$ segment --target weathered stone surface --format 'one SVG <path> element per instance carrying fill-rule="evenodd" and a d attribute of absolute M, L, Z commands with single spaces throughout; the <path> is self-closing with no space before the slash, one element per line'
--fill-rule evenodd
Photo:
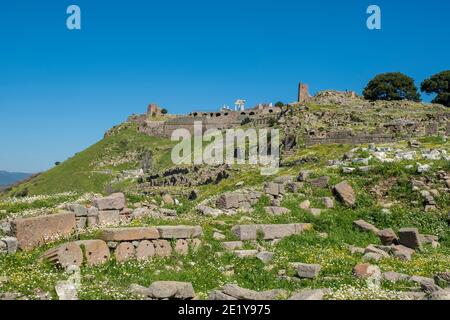
<path fill-rule="evenodd" d="M 87 226 L 87 217 L 77 217 L 76 220 L 77 225 L 77 229 L 80 230 L 85 229 Z"/>
<path fill-rule="evenodd" d="M 429 300 L 438 301 L 450 301 L 450 289 L 448 288 L 446 289 L 437 291 L 430 294 L 429 299 Z"/>
<path fill-rule="evenodd" d="M 274 182 L 278 184 L 281 184 L 293 182 L 294 178 L 294 177 L 289 175 L 287 176 L 280 176 L 274 179 Z"/>
<path fill-rule="evenodd" d="M 423 285 L 432 284 L 434 285 L 435 283 L 434 279 L 426 277 L 420 276 L 413 276 L 409 278 L 409 281 L 416 283 L 422 286 Z"/>
<path fill-rule="evenodd" d="M 297 176 L 297 181 L 304 182 L 308 180 L 311 173 L 311 171 L 307 170 L 302 170 L 301 172 L 300 170 L 298 177 Z"/>
<path fill-rule="evenodd" d="M 78 300 L 77 293 L 77 289 L 74 283 L 70 281 L 58 281 L 55 287 L 55 290 L 59 299 L 63 301 Z"/>
<path fill-rule="evenodd" d="M 158 282 L 153 282 L 149 288 L 148 295 L 150 298 L 159 299 L 173 299 L 182 300 L 193 299 L 195 296 L 195 292 L 191 283 L 186 282 L 166 281 L 156 281 Z"/>
<path fill-rule="evenodd" d="M 187 255 L 189 251 L 189 248 L 188 241 L 184 239 L 178 239 L 175 244 L 175 246 L 174 251 L 177 253 L 181 255 Z"/>
<path fill-rule="evenodd" d="M 378 235 L 383 245 L 387 245 L 398 244 L 398 238 L 394 231 L 390 228 L 389 229 L 385 229 L 378 232 Z"/>
<path fill-rule="evenodd" d="M 274 253 L 272 252 L 265 251 L 261 251 L 255 256 L 260 260 L 265 264 L 266 264 L 270 263 L 273 259 L 274 257 Z"/>
<path fill-rule="evenodd" d="M 228 194 L 224 194 L 219 197 L 216 202 L 217 207 L 221 209 L 229 210 L 230 209 L 235 209 L 239 208 L 239 195 L 235 193 L 232 193 Z"/>
<path fill-rule="evenodd" d="M 163 200 L 164 204 L 169 205 L 173 205 L 175 202 L 171 195 L 169 194 L 164 194 L 162 197 L 162 202 Z"/>
<path fill-rule="evenodd" d="M 83 249 L 84 255 L 85 260 L 88 266 L 94 266 L 102 264 L 106 262 L 110 257 L 110 251 L 105 241 L 99 240 L 85 240 L 81 241 L 74 242 Z"/>
<path fill-rule="evenodd" d="M 93 205 L 99 209 L 100 210 L 120 210 L 124 208 L 125 206 L 125 197 L 123 193 L 114 193 L 109 196 L 100 198 L 95 198 L 93 201 Z"/>
<path fill-rule="evenodd" d="M 421 241 L 419 232 L 417 228 L 401 228 L 398 233 L 399 239 L 399 243 L 407 247 L 412 249 L 416 249 L 421 247 Z"/>
<path fill-rule="evenodd" d="M 389 254 L 383 250 L 380 249 L 372 245 L 370 245 L 365 248 L 365 252 L 363 253 L 375 253 L 385 258 L 389 258 Z"/>
<path fill-rule="evenodd" d="M 142 240 L 136 248 L 136 258 L 139 260 L 146 260 L 154 256 L 155 254 L 155 249 L 154 244 L 150 241 L 146 240 Z"/>
<path fill-rule="evenodd" d="M 135 296 L 138 296 L 142 298 L 148 298 L 151 293 L 150 292 L 149 288 L 136 284 L 131 284 L 128 290 L 129 293 Z"/>
<path fill-rule="evenodd" d="M 378 235 L 379 229 L 377 228 L 373 225 L 363 220 L 357 220 L 353 222 L 354 225 L 361 230 L 367 232 L 371 232 Z"/>
<path fill-rule="evenodd" d="M 334 208 L 334 200 L 332 198 L 328 197 L 323 197 L 325 198 L 322 198 L 323 203 L 325 207 L 325 208 L 329 209 Z"/>
<path fill-rule="evenodd" d="M 312 228 L 311 224 L 304 223 L 304 224 L 299 223 L 295 224 L 277 224 L 255 225 L 237 225 L 232 228 L 232 232 L 237 236 L 243 241 L 248 240 L 256 240 L 259 234 L 265 240 L 279 239 L 296 234 L 299 234 L 303 232 Z"/>
<path fill-rule="evenodd" d="M 241 249 L 243 246 L 243 242 L 241 241 L 230 241 L 228 242 L 223 242 L 222 245 L 224 246 L 225 250 L 230 251 L 238 249 Z"/>
<path fill-rule="evenodd" d="M 276 196 L 280 195 L 280 193 L 285 193 L 279 191 L 284 191 L 279 189 L 283 187 L 281 186 L 283 185 L 272 182 L 269 182 L 265 184 L 264 188 L 264 192 L 269 195 Z"/>
<path fill-rule="evenodd" d="M 240 287 L 234 284 L 228 284 L 222 287 L 222 293 L 235 298 L 239 300 L 273 300 L 287 295 L 286 291 L 282 290 L 272 290 L 260 292 L 255 291 L 243 288 Z"/>
<path fill-rule="evenodd" d="M 372 261 L 376 261 L 376 262 L 382 259 L 384 257 L 381 254 L 373 252 L 368 252 L 364 254 L 362 258 L 363 261 L 371 262 Z"/>
<path fill-rule="evenodd" d="M 75 214 L 71 212 L 66 212 L 57 214 L 28 218 L 21 218 L 15 219 L 12 223 L 12 228 L 14 236 L 17 238 L 20 249 L 27 251 L 45 243 L 50 242 L 62 237 L 70 235 L 76 228 Z"/>
<path fill-rule="evenodd" d="M 258 251 L 256 250 L 235 250 L 234 253 L 238 258 L 242 258 L 255 257 L 258 253 Z"/>
<path fill-rule="evenodd" d="M 336 195 L 338 198 L 340 200 L 345 204 L 348 206 L 354 206 L 356 202 L 356 196 L 352 187 L 345 181 L 344 181 L 334 186 L 333 190 Z"/>
<path fill-rule="evenodd" d="M 62 268 L 66 268 L 71 265 L 81 266 L 83 262 L 83 254 L 82 250 L 79 245 L 74 242 L 69 242 L 71 243 L 66 243 L 59 246 L 51 249 L 45 252 L 40 258 L 45 259 L 58 266 Z"/>
<path fill-rule="evenodd" d="M 155 240 L 153 242 L 155 249 L 155 254 L 160 257 L 167 257 L 171 255 L 172 253 L 172 248 L 170 244 L 167 240 Z"/>
<path fill-rule="evenodd" d="M 219 232 L 214 232 L 213 235 L 213 239 L 219 241 L 226 239 L 226 236 L 223 234 Z"/>
<path fill-rule="evenodd" d="M 281 215 L 290 213 L 290 210 L 286 208 L 280 207 L 265 207 L 265 210 L 267 214 L 274 215 Z"/>
<path fill-rule="evenodd" d="M 118 210 L 106 210 L 104 211 L 99 211 L 98 220 L 98 224 L 101 225 L 112 225 L 117 224 L 121 221 L 120 218 L 120 211 Z"/>
<path fill-rule="evenodd" d="M 413 249 L 406 247 L 402 245 L 396 245 L 391 247 L 391 251 L 394 256 L 398 258 L 403 260 L 410 261 L 412 256 L 415 252 Z"/>
<path fill-rule="evenodd" d="M 317 277 L 320 272 L 321 268 L 321 266 L 317 264 L 294 263 L 293 263 L 296 269 L 298 277 L 303 278 L 307 278 L 311 279 Z"/>
<path fill-rule="evenodd" d="M 82 217 L 87 216 L 87 210 L 85 206 L 80 204 L 76 204 L 75 202 L 75 204 L 71 204 L 67 205 L 67 209 L 70 211 L 75 213 L 76 217 Z"/>
<path fill-rule="evenodd" d="M 324 177 L 320 177 L 316 179 L 314 179 L 309 181 L 312 186 L 318 188 L 328 188 L 329 186 L 329 182 L 330 178 L 327 176 L 322 176 Z"/>
<path fill-rule="evenodd" d="M 437 273 L 434 277 L 435 282 L 439 284 L 440 283 L 442 283 L 444 285 L 449 285 L 450 283 L 450 271 L 446 271 L 448 272 L 443 272 Z"/>
<path fill-rule="evenodd" d="M 321 209 L 315 208 L 310 208 L 308 211 L 309 213 L 315 217 L 319 217 L 321 215 L 322 211 Z"/>
<path fill-rule="evenodd" d="M 257 234 L 259 226 L 257 225 L 236 225 L 238 226 L 234 226 L 231 230 L 235 235 L 239 237 L 239 239 L 243 241 L 250 240 L 256 240 L 257 238 Z"/>
<path fill-rule="evenodd" d="M 159 232 L 160 236 L 160 238 L 165 239 L 180 239 L 197 238 L 201 236 L 202 236 L 202 228 L 199 226 L 187 226 L 180 225 L 176 226 L 158 226 L 156 227 Z"/>
<path fill-rule="evenodd" d="M 311 204 L 309 200 L 305 200 L 303 201 L 299 204 L 299 208 L 305 210 L 309 209 Z"/>
<path fill-rule="evenodd" d="M 131 218 L 137 219 L 146 217 L 150 217 L 157 214 L 152 210 L 148 208 L 144 207 L 142 207 L 134 210 L 131 215 L 133 217 Z"/>
<path fill-rule="evenodd" d="M 405 281 L 409 280 L 410 276 L 408 276 L 408 275 L 396 272 L 384 272 L 382 275 L 382 279 L 386 281 L 392 282 Z"/>
<path fill-rule="evenodd" d="M 0 242 L 5 244 L 7 253 L 12 254 L 16 253 L 16 252 L 18 249 L 18 239 L 14 237 L 5 237 L 1 239 Z M 0 250 L 1 252 L 1 248 Z"/>
<path fill-rule="evenodd" d="M 202 241 L 201 240 L 197 238 L 192 238 L 194 239 L 187 239 L 187 240 L 192 251 L 197 251 L 201 246 L 202 245 Z"/>
<path fill-rule="evenodd" d="M 126 261 L 135 257 L 135 248 L 133 244 L 129 242 L 123 242 L 119 244 L 115 250 L 114 254 L 117 262 L 122 262 Z"/>
<path fill-rule="evenodd" d="M 362 264 L 359 264 L 354 267 L 353 272 L 356 277 L 361 278 L 369 278 L 375 276 L 379 274 L 381 277 L 381 272 L 379 268 L 379 267 L 366 263 Z"/>
<path fill-rule="evenodd" d="M 316 289 L 308 290 L 310 289 L 306 289 L 293 293 L 293 295 L 287 300 L 323 300 L 324 295 L 326 290 L 322 289 Z"/>
<path fill-rule="evenodd" d="M 222 210 L 202 205 L 200 205 L 196 207 L 196 210 L 203 215 L 207 216 L 216 217 L 217 217 L 223 214 L 224 213 Z"/>
<path fill-rule="evenodd" d="M 106 241 L 123 241 L 146 240 L 159 239 L 159 231 L 154 227 L 131 227 L 129 228 L 114 228 L 106 229 L 102 230 L 100 238 Z"/>
<path fill-rule="evenodd" d="M 208 300 L 216 300 L 220 301 L 235 300 L 239 300 L 236 298 L 225 294 L 218 290 L 214 290 L 210 292 L 208 296 Z"/>

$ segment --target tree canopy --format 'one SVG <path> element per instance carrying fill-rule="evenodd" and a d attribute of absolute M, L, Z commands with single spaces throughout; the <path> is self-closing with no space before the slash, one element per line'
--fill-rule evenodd
<path fill-rule="evenodd" d="M 413 79 L 399 72 L 389 73 L 379 74 L 369 82 L 363 92 L 364 98 L 371 100 L 405 100 L 420 101 L 420 95 Z"/>
<path fill-rule="evenodd" d="M 435 99 L 431 102 L 442 104 L 450 108 L 450 70 L 446 70 L 434 75 L 427 79 L 422 82 L 421 87 L 421 91 L 430 94 L 436 94 Z"/>

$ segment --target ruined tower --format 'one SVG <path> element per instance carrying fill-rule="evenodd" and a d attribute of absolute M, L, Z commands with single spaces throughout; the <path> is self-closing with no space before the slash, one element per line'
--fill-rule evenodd
<path fill-rule="evenodd" d="M 308 100 L 310 96 L 308 90 L 308 85 L 300 82 L 298 88 L 298 101 L 299 103 L 303 103 L 307 101 Z"/>

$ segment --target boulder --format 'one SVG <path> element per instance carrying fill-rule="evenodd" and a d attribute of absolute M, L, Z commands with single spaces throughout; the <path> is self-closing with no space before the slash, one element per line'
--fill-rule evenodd
<path fill-rule="evenodd" d="M 223 242 L 222 244 L 227 251 L 232 251 L 237 249 L 241 249 L 243 246 L 243 242 L 241 241 L 231 241 L 227 242 Z"/>
<path fill-rule="evenodd" d="M 328 176 L 324 176 L 316 179 L 311 180 L 308 182 L 312 185 L 311 186 L 318 188 L 327 188 L 329 187 L 329 183 L 330 179 Z"/>
<path fill-rule="evenodd" d="M 7 253 L 12 254 L 16 253 L 16 252 L 18 249 L 18 239 L 14 237 L 5 237 L 0 240 L 0 243 L 4 243 L 5 245 L 5 249 Z M 1 248 L 0 250 L 1 252 Z"/>
<path fill-rule="evenodd" d="M 105 210 L 122 210 L 125 206 L 125 197 L 123 193 L 115 193 L 106 197 L 96 198 L 93 201 L 93 206 L 97 207 L 100 211 Z"/>
<path fill-rule="evenodd" d="M 353 273 L 356 277 L 366 279 L 366 278 L 377 277 L 377 276 L 381 277 L 381 272 L 378 266 L 372 265 L 368 263 L 363 263 L 365 264 L 359 264 L 354 267 L 353 272 Z"/>
<path fill-rule="evenodd" d="M 79 245 L 74 242 L 69 242 L 71 243 L 66 243 L 59 246 L 51 249 L 47 251 L 41 255 L 41 259 L 47 260 L 59 267 L 64 268 L 64 269 L 72 265 L 80 267 L 83 262 L 83 254 L 82 250 Z"/>
<path fill-rule="evenodd" d="M 228 295 L 218 290 L 214 290 L 210 292 L 208 296 L 208 300 L 228 301 L 229 300 L 238 300 L 238 299 Z"/>
<path fill-rule="evenodd" d="M 152 242 L 155 248 L 155 252 L 156 256 L 163 257 L 167 257 L 171 255 L 172 253 L 172 248 L 170 244 L 167 240 L 156 240 Z"/>
<path fill-rule="evenodd" d="M 154 256 L 155 254 L 155 249 L 154 244 L 150 241 L 146 240 L 142 240 L 136 248 L 136 258 L 139 260 L 146 260 Z"/>
<path fill-rule="evenodd" d="M 189 246 L 187 240 L 183 239 L 178 239 L 175 244 L 174 251 L 179 254 L 182 255 L 187 255 L 189 251 Z"/>
<path fill-rule="evenodd" d="M 409 280 L 410 276 L 408 276 L 408 275 L 396 272 L 384 272 L 382 275 L 382 280 L 384 280 L 390 282 L 406 281 Z"/>
<path fill-rule="evenodd" d="M 146 240 L 159 239 L 159 231 L 154 227 L 131 227 L 129 228 L 115 228 L 103 229 L 101 233 L 100 238 L 105 241 L 125 241 Z"/>
<path fill-rule="evenodd" d="M 74 300 L 78 300 L 77 294 L 77 290 L 76 286 L 73 282 L 69 281 L 58 281 L 55 287 L 55 290 L 59 300 L 66 301 Z"/>
<path fill-rule="evenodd" d="M 281 207 L 265 207 L 265 210 L 267 214 L 272 215 L 280 215 L 287 214 L 291 212 L 289 209 Z"/>
<path fill-rule="evenodd" d="M 391 251 L 394 256 L 402 260 L 409 261 L 411 260 L 412 256 L 415 252 L 413 249 L 406 247 L 402 245 L 395 245 L 391 247 Z"/>
<path fill-rule="evenodd" d="M 99 240 L 85 240 L 81 241 L 74 242 L 81 248 L 84 253 L 84 257 L 86 262 L 88 266 L 93 266 L 100 265 L 106 262 L 110 257 L 110 251 L 105 241 Z"/>
<path fill-rule="evenodd" d="M 260 251 L 256 256 L 257 258 L 265 264 L 266 264 L 270 263 L 273 259 L 274 257 L 274 253 L 272 252 L 264 251 Z"/>
<path fill-rule="evenodd" d="M 307 170 L 301 170 L 297 178 L 297 181 L 302 182 L 304 182 L 308 180 L 311 173 L 311 171 Z"/>
<path fill-rule="evenodd" d="M 357 228 L 365 232 L 371 232 L 378 235 L 379 229 L 377 228 L 373 225 L 363 220 L 357 220 L 352 223 L 357 227 Z"/>
<path fill-rule="evenodd" d="M 233 193 L 229 193 L 231 194 L 224 194 L 219 197 L 216 202 L 217 207 L 224 210 L 235 209 L 239 208 L 239 194 Z"/>
<path fill-rule="evenodd" d="M 317 301 L 319 300 L 323 300 L 324 295 L 326 290 L 322 289 L 305 289 L 294 293 L 293 294 L 288 300 L 313 300 Z"/>
<path fill-rule="evenodd" d="M 293 264 L 296 268 L 297 273 L 298 277 L 311 279 L 316 278 L 319 274 L 321 269 L 321 265 L 315 264 L 314 264 L 294 263 L 296 264 Z"/>
<path fill-rule="evenodd" d="M 15 219 L 12 223 L 12 230 L 14 235 L 17 239 L 19 248 L 25 251 L 31 250 L 38 246 L 55 240 L 59 238 L 69 236 L 76 228 L 76 223 L 75 214 L 72 212 L 65 212 L 57 214 L 47 215 L 29 218 L 21 218 Z"/>
<path fill-rule="evenodd" d="M 400 244 L 412 249 L 416 249 L 421 248 L 421 238 L 417 228 L 403 228 L 399 230 L 398 234 L 399 238 L 399 242 Z"/>
<path fill-rule="evenodd" d="M 310 208 L 308 211 L 309 213 L 315 217 L 319 217 L 321 215 L 322 209 L 314 208 Z"/>
<path fill-rule="evenodd" d="M 278 184 L 273 182 L 269 182 L 265 184 L 264 189 L 264 193 L 265 193 L 272 196 L 279 196 L 280 194 L 285 192 L 279 192 L 282 191 L 283 187 L 281 184 Z"/>
<path fill-rule="evenodd" d="M 372 245 L 370 245 L 366 247 L 364 252 L 365 254 L 370 253 L 374 253 L 380 255 L 380 256 L 385 258 L 389 258 L 389 254 L 383 250 L 380 249 Z"/>
<path fill-rule="evenodd" d="M 189 226 L 179 225 L 177 226 L 158 226 L 156 227 L 159 232 L 160 236 L 160 238 L 165 239 L 178 239 L 183 238 L 181 239 L 196 238 L 202 236 L 202 228 L 199 226 Z"/>
<path fill-rule="evenodd" d="M 228 284 L 224 286 L 221 290 L 223 294 L 230 296 L 239 300 L 274 300 L 278 298 L 282 298 L 283 296 L 287 295 L 286 291 L 282 290 L 272 290 L 260 292 L 255 291 L 243 288 L 240 287 L 234 284 Z"/>
<path fill-rule="evenodd" d="M 238 258 L 244 258 L 255 257 L 258 253 L 258 251 L 256 250 L 235 250 L 234 253 Z"/>
<path fill-rule="evenodd" d="M 309 209 L 311 204 L 309 200 L 305 200 L 299 204 L 299 208 L 305 210 Z"/>
<path fill-rule="evenodd" d="M 224 213 L 222 210 L 202 205 L 200 205 L 196 207 L 196 210 L 203 215 L 213 217 L 217 217 L 223 214 Z"/>
<path fill-rule="evenodd" d="M 330 209 L 334 208 L 334 200 L 332 198 L 328 197 L 323 197 L 325 198 L 322 198 L 323 203 L 325 207 L 325 208 Z"/>
<path fill-rule="evenodd" d="M 226 239 L 226 236 L 219 232 L 214 232 L 213 235 L 213 239 L 219 241 Z"/>
<path fill-rule="evenodd" d="M 388 246 L 394 244 L 398 244 L 398 238 L 394 231 L 390 228 L 389 229 L 385 229 L 378 232 L 378 235 L 382 244 Z"/>
<path fill-rule="evenodd" d="M 344 181 L 334 186 L 333 190 L 339 200 L 341 200 L 345 205 L 353 207 L 356 203 L 356 196 L 354 192 L 352 187 L 345 181 Z"/>
<path fill-rule="evenodd" d="M 133 244 L 129 242 L 123 242 L 119 244 L 115 250 L 114 254 L 117 262 L 123 262 L 131 259 L 135 257 L 135 248 Z"/>
<path fill-rule="evenodd" d="M 184 300 L 193 299 L 195 296 L 195 292 L 191 283 L 186 282 L 168 281 L 158 281 L 152 283 L 148 289 L 148 297 L 155 299 L 171 299 Z"/>

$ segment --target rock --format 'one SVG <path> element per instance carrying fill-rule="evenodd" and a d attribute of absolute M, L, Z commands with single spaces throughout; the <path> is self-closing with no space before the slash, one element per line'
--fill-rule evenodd
<path fill-rule="evenodd" d="M 154 245 L 151 241 L 147 240 L 142 240 L 136 248 L 136 258 L 139 260 L 146 260 L 154 256 L 155 256 L 155 249 Z"/>
<path fill-rule="evenodd" d="M 417 172 L 420 173 L 425 173 L 430 171 L 431 169 L 430 165 L 419 165 L 417 169 Z"/>
<path fill-rule="evenodd" d="M 354 267 L 353 272 L 356 277 L 365 279 L 373 277 L 381 277 L 381 272 L 379 268 L 377 266 L 366 263 L 362 264 L 359 264 Z"/>
<path fill-rule="evenodd" d="M 239 195 L 236 193 L 232 193 L 228 194 L 224 194 L 219 197 L 216 202 L 216 204 L 218 208 L 226 210 L 231 209 L 238 209 L 239 207 Z"/>
<path fill-rule="evenodd" d="M 265 184 L 264 189 L 264 193 L 265 193 L 272 196 L 279 196 L 279 195 L 284 193 L 284 187 L 282 184 L 278 184 L 273 182 L 269 182 Z"/>
<path fill-rule="evenodd" d="M 356 253 L 360 254 L 364 254 L 365 250 L 365 248 L 362 248 L 353 246 L 349 246 L 349 247 L 351 254 L 356 254 Z"/>
<path fill-rule="evenodd" d="M 384 272 L 382 275 L 382 279 L 386 281 L 391 282 L 405 281 L 409 280 L 410 276 L 408 276 L 408 275 L 396 272 Z"/>
<path fill-rule="evenodd" d="M 421 248 L 421 242 L 420 235 L 417 228 L 403 228 L 398 231 L 399 238 L 399 243 L 407 247 L 412 249 L 416 249 Z"/>
<path fill-rule="evenodd" d="M 164 194 L 162 197 L 162 202 L 163 200 L 164 204 L 169 205 L 174 205 L 175 203 L 175 202 L 171 195 L 169 194 Z"/>
<path fill-rule="evenodd" d="M 307 170 L 302 170 L 301 172 L 300 170 L 299 176 L 298 174 L 297 181 L 298 181 L 302 182 L 307 181 L 310 175 L 311 171 Z"/>
<path fill-rule="evenodd" d="M 192 251 L 196 251 L 200 248 L 202 243 L 200 239 L 195 238 L 193 239 L 187 239 L 188 242 L 190 246 Z"/>
<path fill-rule="evenodd" d="M 299 204 L 299 208 L 305 210 L 309 209 L 310 207 L 310 201 L 308 200 L 306 200 L 304 201 Z"/>
<path fill-rule="evenodd" d="M 155 254 L 160 257 L 167 257 L 171 255 L 172 253 L 172 248 L 170 244 L 167 240 L 155 240 L 153 242 L 155 249 Z"/>
<path fill-rule="evenodd" d="M 435 283 L 434 279 L 426 277 L 420 276 L 413 276 L 409 278 L 409 281 L 419 284 L 420 286 L 425 285 L 435 285 Z"/>
<path fill-rule="evenodd" d="M 114 252 L 115 256 L 117 262 L 123 262 L 131 259 L 135 257 L 135 248 L 133 244 L 129 242 L 121 242 L 117 247 Z"/>
<path fill-rule="evenodd" d="M 214 232 L 213 235 L 213 239 L 219 241 L 226 239 L 226 236 L 221 233 L 217 232 Z"/>
<path fill-rule="evenodd" d="M 437 273 L 434 277 L 435 282 L 444 286 L 450 285 L 450 273 L 448 270 L 447 272 L 443 272 Z"/>
<path fill-rule="evenodd" d="M 423 291 L 426 293 L 430 294 L 431 293 L 438 292 L 442 290 L 439 286 L 434 283 L 426 281 L 420 283 L 421 289 Z"/>
<path fill-rule="evenodd" d="M 331 209 L 334 208 L 334 202 L 332 198 L 328 197 L 326 197 L 322 198 L 322 200 L 324 205 L 327 209 Z"/>
<path fill-rule="evenodd" d="M 208 300 L 217 300 L 221 301 L 234 300 L 238 300 L 238 299 L 225 294 L 218 290 L 214 290 L 209 293 Z"/>
<path fill-rule="evenodd" d="M 353 172 L 357 169 L 356 168 L 350 167 L 342 167 L 342 171 L 344 174 L 348 174 Z"/>
<path fill-rule="evenodd" d="M 293 295 L 287 300 L 323 300 L 324 294 L 325 294 L 325 290 L 321 289 L 315 289 L 309 290 L 311 289 L 306 289 L 293 293 Z"/>
<path fill-rule="evenodd" d="M 86 228 L 87 226 L 87 217 L 78 217 L 76 218 L 77 228 L 78 230 L 82 230 Z"/>
<path fill-rule="evenodd" d="M 257 240 L 259 233 L 264 240 L 268 240 L 279 239 L 296 234 L 299 234 L 307 230 L 312 229 L 312 225 L 307 223 L 301 224 L 300 222 L 295 224 L 283 224 L 261 225 L 238 225 L 233 227 L 231 231 L 242 241 L 249 240 Z"/>
<path fill-rule="evenodd" d="M 130 227 L 128 228 L 117 228 L 103 229 L 101 233 L 100 238 L 105 241 L 123 241 L 146 240 L 159 239 L 159 231 L 154 227 Z"/>
<path fill-rule="evenodd" d="M 394 231 L 390 228 L 389 229 L 385 229 L 378 232 L 378 235 L 382 244 L 385 245 L 399 244 L 398 243 L 398 238 Z"/>
<path fill-rule="evenodd" d="M 311 208 L 307 211 L 315 217 L 319 217 L 321 214 L 322 210 L 317 208 Z"/>
<path fill-rule="evenodd" d="M 112 225 L 117 224 L 121 221 L 120 218 L 120 214 L 119 210 L 101 210 L 103 211 L 99 211 L 98 220 L 98 224 L 101 225 Z"/>
<path fill-rule="evenodd" d="M 441 290 L 431 293 L 429 297 L 429 300 L 448 301 L 450 300 L 450 289 L 443 289 L 445 290 Z"/>
<path fill-rule="evenodd" d="M 77 293 L 77 289 L 74 283 L 70 281 L 58 281 L 55 287 L 55 290 L 59 300 L 78 300 Z"/>
<path fill-rule="evenodd" d="M 385 258 L 389 258 L 389 254 L 386 252 L 372 245 L 370 245 L 365 248 L 365 253 L 374 253 L 379 255 Z"/>
<path fill-rule="evenodd" d="M 261 251 L 255 256 L 265 264 L 267 264 L 272 261 L 274 257 L 274 253 L 273 252 Z"/>
<path fill-rule="evenodd" d="M 328 188 L 329 186 L 329 182 L 330 178 L 328 176 L 324 176 L 319 178 L 311 180 L 308 182 L 312 185 L 311 186 L 318 188 Z"/>
<path fill-rule="evenodd" d="M 59 246 L 51 249 L 42 254 L 41 259 L 45 259 L 49 261 L 55 265 L 62 268 L 66 268 L 73 265 L 80 267 L 83 262 L 83 254 L 82 250 L 79 245 L 74 242 L 69 242 L 71 243 L 66 243 Z"/>
<path fill-rule="evenodd" d="M 351 207 L 355 205 L 356 201 L 356 197 L 352 187 L 345 181 L 344 181 L 334 186 L 334 192 L 338 198 L 340 200 L 346 205 Z"/>
<path fill-rule="evenodd" d="M 187 255 L 189 251 L 189 246 L 187 240 L 183 239 L 178 239 L 175 244 L 174 251 L 178 254 L 183 255 Z"/>
<path fill-rule="evenodd" d="M 225 213 L 222 210 L 202 205 L 200 205 L 196 207 L 196 210 L 203 215 L 213 217 L 217 217 Z"/>
<path fill-rule="evenodd" d="M 76 217 L 83 217 L 87 216 L 87 210 L 85 206 L 80 204 L 76 204 L 76 203 L 74 204 L 69 204 L 67 205 L 67 209 L 72 212 L 74 212 Z"/>
<path fill-rule="evenodd" d="M 81 248 L 84 253 L 84 257 L 86 262 L 88 266 L 93 266 L 100 265 L 106 262 L 110 257 L 110 251 L 105 241 L 99 240 L 85 240 L 81 241 L 74 242 Z"/>
<path fill-rule="evenodd" d="M 199 226 L 189 226 L 179 225 L 177 226 L 160 226 L 156 227 L 159 232 L 160 236 L 160 238 L 165 239 L 178 239 L 182 238 L 186 239 L 191 238 L 197 238 L 201 236 L 202 236 L 202 228 Z"/>
<path fill-rule="evenodd" d="M 317 264 L 313 264 L 295 263 L 295 265 L 297 272 L 298 277 L 303 278 L 307 278 L 312 279 L 317 277 L 320 272 L 321 268 L 321 266 Z"/>
<path fill-rule="evenodd" d="M 168 281 L 158 281 L 152 283 L 147 292 L 149 297 L 155 299 L 171 299 L 184 300 L 193 299 L 195 296 L 195 292 L 191 283 L 186 282 Z"/>
<path fill-rule="evenodd" d="M 232 251 L 237 249 L 241 249 L 243 246 L 243 242 L 241 241 L 232 241 L 228 242 L 223 242 L 222 244 L 227 251 Z"/>
<path fill-rule="evenodd" d="M 114 193 L 109 196 L 100 198 L 95 198 L 93 201 L 93 205 L 101 211 L 106 210 L 122 210 L 125 206 L 125 197 L 123 193 Z"/>
<path fill-rule="evenodd" d="M 150 217 L 154 215 L 155 215 L 155 213 L 154 211 L 150 209 L 145 207 L 141 207 L 134 210 L 131 215 L 133 219 L 136 219 L 146 217 Z"/>
<path fill-rule="evenodd" d="M 396 257 L 402 260 L 409 261 L 411 260 L 412 254 L 414 254 L 415 251 L 414 250 L 409 248 L 402 245 L 395 245 L 391 247 L 392 254 Z"/>
<path fill-rule="evenodd" d="M 238 258 L 244 258 L 255 257 L 258 253 L 258 251 L 256 250 L 235 250 L 234 253 Z"/>
<path fill-rule="evenodd" d="M 0 239 L 0 243 L 4 243 L 5 246 L 4 249 L 7 253 L 12 254 L 16 253 L 16 252 L 18 249 L 18 242 L 17 238 L 13 237 L 7 237 Z M 0 250 L 1 252 L 1 247 Z"/>
<path fill-rule="evenodd" d="M 354 225 L 361 230 L 367 232 L 373 232 L 371 233 L 378 234 L 380 230 L 373 225 L 363 220 L 357 220 L 353 222 Z"/>
<path fill-rule="evenodd" d="M 291 193 L 296 193 L 300 190 L 299 189 L 303 188 L 303 183 L 297 182 L 291 182 L 286 184 L 286 190 Z"/>
<path fill-rule="evenodd" d="M 273 300 L 277 298 L 281 298 L 287 294 L 284 290 L 272 290 L 260 292 L 242 288 L 234 284 L 228 284 L 222 287 L 222 293 L 235 298 L 239 300 Z"/>
<path fill-rule="evenodd" d="M 71 212 L 66 212 L 57 214 L 47 215 L 29 218 L 21 218 L 15 219 L 12 223 L 12 228 L 14 236 L 18 239 L 18 245 L 21 250 L 28 251 L 33 249 L 38 246 L 55 240 L 61 237 L 69 236 L 76 228 L 75 214 Z"/>
<path fill-rule="evenodd" d="M 289 209 L 281 207 L 265 207 L 265 210 L 267 214 L 272 215 L 280 215 L 287 214 L 291 212 Z"/>
<path fill-rule="evenodd" d="M 148 298 L 151 293 L 149 289 L 149 288 L 136 284 L 131 284 L 128 290 L 129 293 L 135 296 L 138 296 L 142 298 Z"/>

